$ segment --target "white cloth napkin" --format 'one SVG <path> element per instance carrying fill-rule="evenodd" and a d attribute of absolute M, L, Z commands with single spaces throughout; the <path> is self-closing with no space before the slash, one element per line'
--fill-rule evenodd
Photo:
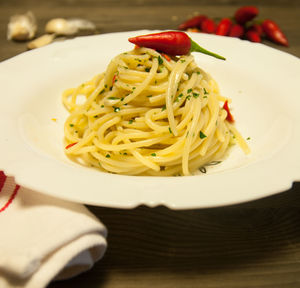
<path fill-rule="evenodd" d="M 53 280 L 67 279 L 91 268 L 95 262 L 103 256 L 107 246 L 106 239 L 107 231 L 104 225 L 82 205 L 61 200 L 32 191 L 16 185 L 12 177 L 6 177 L 0 170 L 0 287 L 11 288 L 40 288 L 45 287 Z"/>

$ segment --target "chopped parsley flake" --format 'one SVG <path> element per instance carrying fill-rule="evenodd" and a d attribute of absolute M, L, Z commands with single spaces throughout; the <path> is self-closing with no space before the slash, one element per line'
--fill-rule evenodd
<path fill-rule="evenodd" d="M 107 153 L 105 157 L 107 158 L 109 158 L 112 157 L 108 154 Z"/>
<path fill-rule="evenodd" d="M 99 106 L 102 108 L 104 108 L 104 105 Z"/>
<path fill-rule="evenodd" d="M 150 70 L 149 66 L 148 68 L 147 66 L 145 69 L 146 72 L 149 72 Z"/>
<path fill-rule="evenodd" d="M 153 153 L 150 155 L 155 157 L 156 155 L 156 153 Z"/>
<path fill-rule="evenodd" d="M 201 139 L 203 139 L 207 137 L 201 130 L 199 133 L 200 140 Z"/>
<path fill-rule="evenodd" d="M 163 63 L 163 58 L 162 60 L 161 56 L 158 56 L 158 61 L 159 65 L 162 65 Z"/>
<path fill-rule="evenodd" d="M 200 166 L 199 171 L 205 174 L 207 171 L 205 167 L 201 167 Z"/>
<path fill-rule="evenodd" d="M 148 95 L 145 97 L 149 98 L 153 96 L 152 95 Z"/>
<path fill-rule="evenodd" d="M 169 126 L 169 131 L 172 135 L 173 133 L 170 127 Z"/>
<path fill-rule="evenodd" d="M 204 92 L 204 95 L 209 94 L 205 88 L 203 88 Z"/>
<path fill-rule="evenodd" d="M 119 112 L 121 110 L 120 107 L 114 107 L 113 105 L 114 111 L 115 112 Z"/>
<path fill-rule="evenodd" d="M 192 94 L 194 98 L 198 98 L 199 97 L 199 93 L 192 92 L 194 93 Z"/>
<path fill-rule="evenodd" d="M 247 138 L 246 140 L 250 140 L 252 138 L 248 137 Z"/>
<path fill-rule="evenodd" d="M 166 106 L 165 104 L 162 108 L 162 111 L 166 110 Z"/>
<path fill-rule="evenodd" d="M 184 59 L 181 59 L 180 62 L 183 63 L 187 60 Z"/>
<path fill-rule="evenodd" d="M 192 91 L 191 87 L 190 89 L 187 90 L 187 93 L 191 93 Z"/>
<path fill-rule="evenodd" d="M 69 124 L 70 127 L 74 127 L 74 124 Z"/>
<path fill-rule="evenodd" d="M 132 124 L 134 120 L 132 119 L 131 119 L 127 122 L 130 124 Z"/>
<path fill-rule="evenodd" d="M 104 93 L 105 91 L 105 89 L 102 89 L 99 93 L 98 95 L 100 95 Z"/>
<path fill-rule="evenodd" d="M 115 97 L 111 96 L 113 97 L 108 97 L 108 99 L 113 100 L 119 100 L 121 98 Z"/>

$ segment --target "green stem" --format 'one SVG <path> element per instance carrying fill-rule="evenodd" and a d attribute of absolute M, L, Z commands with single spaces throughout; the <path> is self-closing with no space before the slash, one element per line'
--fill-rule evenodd
<path fill-rule="evenodd" d="M 190 52 L 198 52 L 209 55 L 222 60 L 226 60 L 226 58 L 224 58 L 224 57 L 209 51 L 205 49 L 200 46 L 195 42 L 191 39 L 191 45 Z"/>

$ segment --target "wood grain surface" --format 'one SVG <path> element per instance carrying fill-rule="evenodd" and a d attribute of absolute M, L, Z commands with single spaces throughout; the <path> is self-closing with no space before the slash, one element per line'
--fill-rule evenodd
<path fill-rule="evenodd" d="M 300 184 L 296 182 L 290 190 L 267 198 L 237 205 L 210 209 L 175 211 L 162 207 L 151 208 L 142 206 L 131 210 L 126 210 L 88 206 L 88 208 L 108 227 L 108 249 L 104 257 L 88 272 L 69 280 L 51 283 L 48 288 L 74 288 L 78 287 L 99 288 L 146 288 L 150 287 L 175 288 L 179 287 L 236 288 L 248 287 L 255 288 L 289 288 L 300 287 Z M 174 29 L 185 19 L 197 13 L 206 14 L 215 18 L 232 15 L 235 9 L 242 5 L 249 4 L 257 5 L 263 18 L 275 19 L 289 38 L 290 48 L 281 47 L 266 41 L 265 44 L 300 57 L 300 0 L 255 0 L 251 1 L 233 0 L 137 0 L 133 1 L 99 0 L 57 0 L 49 1 L 27 0 L 0 0 L 0 61 L 4 60 L 26 51 L 26 44 L 6 40 L 7 23 L 11 15 L 31 10 L 36 15 L 39 25 L 38 34 L 42 35 L 45 23 L 53 17 L 79 17 L 91 20 L 96 24 L 98 33 L 144 29 Z"/>

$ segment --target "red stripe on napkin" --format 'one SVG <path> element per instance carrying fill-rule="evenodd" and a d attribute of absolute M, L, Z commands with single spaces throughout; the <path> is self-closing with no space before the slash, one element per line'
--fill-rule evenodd
<path fill-rule="evenodd" d="M 1 172 L 0 170 L 0 192 L 1 192 L 7 177 L 2 170 Z"/>
<path fill-rule="evenodd" d="M 0 209 L 0 213 L 4 211 L 4 210 L 8 208 L 8 207 L 14 199 L 17 194 L 18 191 L 20 187 L 19 185 L 16 185 L 14 190 L 6 204 Z"/>
<path fill-rule="evenodd" d="M 1 209 L 0 207 L 0 213 L 7 209 L 14 199 L 17 194 L 20 187 L 19 185 L 16 185 L 9 199 L 6 203 Z M 0 192 L 1 192 L 6 181 L 7 177 L 2 170 L 1 172 L 0 170 Z"/>

